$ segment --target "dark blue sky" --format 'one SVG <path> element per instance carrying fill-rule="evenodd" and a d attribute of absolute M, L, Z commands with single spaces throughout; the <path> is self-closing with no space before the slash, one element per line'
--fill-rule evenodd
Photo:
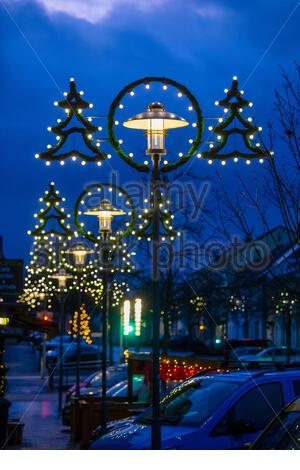
<path fill-rule="evenodd" d="M 86 182 L 107 179 L 109 170 L 107 162 L 100 169 L 93 165 L 83 168 L 79 165 L 53 166 L 48 168 L 40 161 L 34 159 L 34 154 L 43 151 L 50 140 L 46 129 L 60 116 L 51 103 L 61 98 L 60 91 L 68 88 L 69 77 L 74 76 L 80 89 L 85 90 L 85 97 L 94 103 L 97 113 L 106 114 L 110 103 L 119 90 L 129 82 L 146 75 L 161 75 L 170 77 L 186 85 L 197 96 L 205 116 L 215 113 L 214 101 L 222 97 L 224 88 L 230 86 L 232 76 L 236 74 L 244 85 L 245 93 L 255 104 L 253 114 L 262 126 L 272 117 L 274 89 L 280 85 L 280 65 L 290 70 L 294 59 L 299 59 L 299 34 L 300 6 L 296 0 L 255 0 L 251 2 L 236 0 L 227 1 L 195 0 L 9 0 L 0 5 L 1 37 L 1 156 L 0 193 L 1 207 L 0 232 L 4 237 L 5 256 L 10 257 L 27 257 L 31 241 L 25 232 L 34 225 L 33 214 L 39 208 L 38 199 L 52 179 L 71 204 Z M 194 165 L 204 177 L 209 171 L 207 162 L 195 161 Z M 121 170 L 125 167 L 114 154 L 111 164 Z M 224 171 L 229 175 L 229 164 Z"/>

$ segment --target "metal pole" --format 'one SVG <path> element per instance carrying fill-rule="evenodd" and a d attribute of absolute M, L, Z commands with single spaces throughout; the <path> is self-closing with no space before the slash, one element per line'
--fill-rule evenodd
<path fill-rule="evenodd" d="M 41 379 L 43 379 L 45 378 L 46 360 L 46 346 L 45 341 L 46 343 L 47 334 L 45 333 L 43 333 L 42 354 L 41 361 Z"/>
<path fill-rule="evenodd" d="M 124 362 L 124 354 L 123 337 L 123 305 L 121 306 L 120 315 L 120 347 L 119 362 L 122 363 Z"/>
<path fill-rule="evenodd" d="M 109 306 L 109 248 L 107 239 L 107 235 L 105 232 L 103 235 L 102 259 L 103 265 L 103 299 L 102 322 L 102 392 L 101 415 L 101 429 L 103 433 L 106 432 L 107 426 L 107 331 L 107 325 Z M 100 254 L 100 261 L 101 259 L 101 252 Z"/>
<path fill-rule="evenodd" d="M 288 308 L 286 312 L 286 348 L 287 346 L 286 353 L 286 363 L 289 364 L 290 364 L 291 360 L 291 313 L 289 307 Z"/>
<path fill-rule="evenodd" d="M 60 414 L 62 410 L 62 406 L 63 384 L 63 334 L 65 325 L 64 316 L 64 299 L 62 295 L 62 293 L 59 298 L 60 307 L 59 318 L 59 337 L 60 335 L 59 342 L 59 374 L 58 395 L 58 410 Z"/>
<path fill-rule="evenodd" d="M 113 365 L 114 361 L 113 354 L 113 325 L 111 308 L 110 307 L 108 312 L 109 326 L 109 364 L 112 365 Z"/>
<path fill-rule="evenodd" d="M 81 352 L 81 345 L 80 330 L 80 326 L 81 322 L 80 317 L 81 310 L 80 309 L 82 302 L 82 294 L 80 290 L 80 283 L 79 281 L 78 302 L 78 313 L 77 334 L 77 338 L 76 336 L 77 344 L 77 350 L 76 371 L 76 396 L 80 398 L 80 372 Z"/>
<path fill-rule="evenodd" d="M 152 192 L 152 198 L 153 238 L 152 243 L 153 248 L 152 261 L 153 293 L 153 340 L 152 357 L 153 361 L 152 372 L 152 406 L 153 410 L 152 431 L 151 439 L 152 443 L 152 449 L 157 450 L 161 449 L 160 405 L 160 321 L 160 283 L 159 260 L 160 225 L 160 214 L 159 210 L 160 198 L 160 154 L 152 154 L 152 182 L 151 186 Z"/>
<path fill-rule="evenodd" d="M 107 315 L 109 302 L 108 301 L 108 273 L 106 267 L 103 274 L 103 299 L 102 322 L 102 393 L 101 416 L 101 428 L 102 432 L 106 432 L 107 424 L 107 399 L 106 395 L 107 391 Z"/>

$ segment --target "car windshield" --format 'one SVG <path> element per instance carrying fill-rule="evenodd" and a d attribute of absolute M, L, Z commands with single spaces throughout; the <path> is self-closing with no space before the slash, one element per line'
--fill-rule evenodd
<path fill-rule="evenodd" d="M 117 383 L 123 380 L 127 377 L 127 370 L 125 369 L 121 371 L 112 370 L 114 371 L 107 371 L 107 387 L 109 388 L 116 384 Z M 86 387 L 90 387 L 101 388 L 102 382 L 102 374 L 100 371 L 98 374 L 94 375 L 94 376 L 86 385 Z"/>
<path fill-rule="evenodd" d="M 124 380 L 120 382 L 111 387 L 107 392 L 107 396 L 112 397 L 119 397 L 124 398 L 128 397 L 128 380 Z M 144 382 L 144 380 L 143 376 L 134 376 L 133 381 L 133 391 L 132 389 L 133 396 L 137 396 Z"/>
<path fill-rule="evenodd" d="M 228 380 L 219 380 L 212 376 L 207 376 L 200 379 L 194 379 L 184 383 L 176 388 L 171 392 L 161 401 L 160 410 L 161 421 L 163 424 L 182 425 L 192 426 L 201 424 L 209 417 L 213 414 L 220 405 L 229 396 L 240 386 L 240 382 L 232 382 Z M 138 421 L 147 422 L 151 422 L 152 418 L 152 408 L 150 408 L 138 418 Z"/>
<path fill-rule="evenodd" d="M 300 449 L 300 411 L 282 411 L 267 427 L 253 445 L 253 449 L 258 450 L 281 449 Z"/>

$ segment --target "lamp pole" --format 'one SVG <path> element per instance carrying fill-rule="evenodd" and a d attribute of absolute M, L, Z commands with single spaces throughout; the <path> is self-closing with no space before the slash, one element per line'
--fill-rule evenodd
<path fill-rule="evenodd" d="M 107 323 L 109 307 L 109 270 L 107 265 L 109 260 L 109 250 L 108 246 L 103 246 L 103 263 L 104 267 L 103 276 L 103 301 L 102 324 L 102 395 L 101 418 L 101 426 L 102 432 L 106 432 L 107 426 Z M 103 233 L 104 244 L 107 244 L 107 234 Z"/>
<path fill-rule="evenodd" d="M 74 260 L 77 271 L 78 293 L 78 308 L 77 331 L 76 339 L 77 347 L 76 372 L 76 394 L 77 398 L 80 397 L 80 372 L 81 350 L 81 340 L 80 333 L 81 319 L 80 317 L 82 301 L 82 295 L 81 286 L 82 274 L 85 264 L 87 255 L 94 253 L 94 251 L 86 247 L 82 242 L 78 242 L 76 245 L 65 251 L 65 253 L 73 255 Z"/>
<path fill-rule="evenodd" d="M 96 216 L 98 220 L 100 237 L 99 250 L 99 261 L 103 268 L 103 275 L 102 279 L 103 283 L 102 323 L 102 393 L 101 416 L 101 429 L 103 433 L 106 432 L 107 426 L 107 345 L 108 323 L 109 299 L 111 268 L 110 251 L 111 251 L 109 234 L 110 235 L 112 231 L 112 221 L 114 216 L 123 215 L 126 213 L 121 210 L 112 207 L 110 200 L 106 199 L 102 199 L 100 202 L 99 207 L 86 211 L 84 215 L 89 215 Z"/>
<path fill-rule="evenodd" d="M 152 396 L 153 415 L 152 430 L 152 448 L 158 450 L 161 448 L 160 406 L 160 280 L 159 257 L 160 229 L 160 216 L 159 212 L 160 196 L 160 155 L 155 153 L 151 155 L 152 161 L 152 178 L 151 183 L 153 213 L 152 217 L 153 225 L 153 247 L 152 266 L 153 288 L 153 337 L 153 349 Z"/>
<path fill-rule="evenodd" d="M 60 414 L 62 410 L 63 383 L 63 334 L 65 330 L 65 308 L 66 294 L 67 280 L 73 277 L 66 273 L 65 269 L 60 269 L 57 274 L 52 275 L 52 278 L 58 280 L 58 291 L 57 296 L 59 304 L 59 372 L 58 395 L 58 410 Z"/>
<path fill-rule="evenodd" d="M 162 198 L 160 184 L 160 175 L 161 157 L 167 153 L 165 146 L 165 137 L 169 129 L 188 126 L 188 122 L 183 118 L 173 113 L 166 112 L 164 106 L 158 102 L 154 102 L 148 105 L 147 111 L 134 116 L 123 123 L 125 127 L 133 129 L 143 130 L 147 138 L 147 149 L 146 154 L 151 157 L 152 166 L 151 189 L 152 229 L 152 274 L 153 296 L 153 329 L 152 336 L 153 340 L 152 347 L 152 406 L 153 412 L 151 440 L 153 449 L 157 450 L 161 449 L 160 403 L 160 269 L 159 265 L 160 243 L 160 203 Z"/>

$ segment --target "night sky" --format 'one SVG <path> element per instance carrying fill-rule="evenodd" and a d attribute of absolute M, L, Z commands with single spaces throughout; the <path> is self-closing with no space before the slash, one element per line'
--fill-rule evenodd
<path fill-rule="evenodd" d="M 57 164 L 49 168 L 42 162 L 34 158 L 35 153 L 44 151 L 51 140 L 47 129 L 60 116 L 52 101 L 61 99 L 61 91 L 67 90 L 70 76 L 75 78 L 79 88 L 85 91 L 85 98 L 93 103 L 98 114 L 106 114 L 113 98 L 127 83 L 147 75 L 168 76 L 186 85 L 198 99 L 205 116 L 215 113 L 214 101 L 224 96 L 223 88 L 230 87 L 232 75 L 237 75 L 247 97 L 254 102 L 253 114 L 262 126 L 273 116 L 274 89 L 280 86 L 280 66 L 292 71 L 293 60 L 299 58 L 300 2 L 293 0 L 214 1 L 208 0 L 11 0 L 0 2 L 1 40 L 1 162 L 0 185 L 1 208 L 0 231 L 4 238 L 5 257 L 27 257 L 31 242 L 26 233 L 34 224 L 33 213 L 39 209 L 38 199 L 53 179 L 70 204 L 86 183 L 107 179 L 110 167 L 107 162 L 100 169 L 94 165 L 83 167 L 70 163 L 62 167 Z M 122 179 L 133 175 L 114 154 L 110 163 L 122 172 Z M 212 172 L 205 161 L 194 160 L 193 167 L 204 176 Z M 230 179 L 230 164 L 223 170 Z"/>

